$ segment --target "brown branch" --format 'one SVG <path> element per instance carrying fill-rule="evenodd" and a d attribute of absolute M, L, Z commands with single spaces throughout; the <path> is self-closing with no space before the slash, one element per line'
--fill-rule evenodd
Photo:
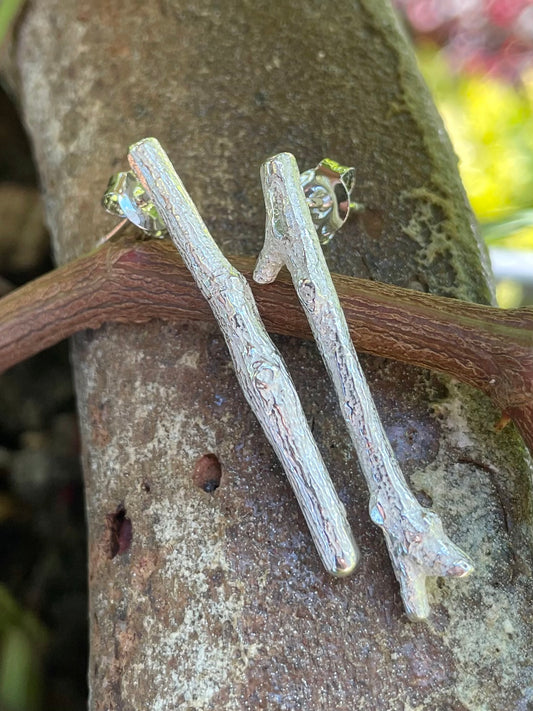
<path fill-rule="evenodd" d="M 446 373 L 487 393 L 498 407 L 513 418 L 529 448 L 533 451 L 533 308 L 504 310 L 421 293 L 366 280 L 334 275 L 334 281 L 357 349 Z M 0 299 L 0 372 L 80 330 L 99 327 L 106 322 L 141 323 L 156 318 L 167 320 L 212 320 L 212 314 L 174 248 L 169 242 L 123 240 L 107 243 L 95 251 L 51 272 Z M 274 284 L 261 286 L 250 281 L 254 259 L 233 256 L 230 261 L 249 279 L 267 329 L 271 332 L 309 339 L 311 335 L 288 275 L 282 273 Z"/>

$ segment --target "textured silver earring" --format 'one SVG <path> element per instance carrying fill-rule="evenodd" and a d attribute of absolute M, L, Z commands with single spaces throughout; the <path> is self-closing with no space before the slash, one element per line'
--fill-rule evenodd
<path fill-rule="evenodd" d="M 257 262 L 253 279 L 264 284 L 273 281 L 284 264 L 288 266 L 298 295 L 335 388 L 345 420 L 370 491 L 370 517 L 382 528 L 407 614 L 413 620 L 424 619 L 430 614 L 425 582 L 428 576 L 465 576 L 474 569 L 468 557 L 445 535 L 439 516 L 421 506 L 408 487 L 382 425 L 361 368 L 319 242 L 327 243 L 348 218 L 355 171 L 328 159 L 300 174 L 294 157 L 285 152 L 268 159 L 260 169 L 267 214 L 265 244 Z M 295 493 L 324 566 L 332 575 L 345 576 L 355 568 L 359 555 L 341 504 L 311 433 L 291 379 L 283 361 L 264 328 L 247 281 L 221 254 L 158 140 L 149 137 L 132 146 L 129 155 L 131 170 L 112 177 L 103 201 L 107 210 L 136 224 L 152 237 L 170 236 L 213 311 L 226 340 L 241 388 L 280 460 Z"/>
<path fill-rule="evenodd" d="M 345 420 L 370 492 L 370 515 L 372 520 L 382 528 L 407 614 L 414 620 L 427 618 L 429 611 L 425 582 L 427 576 L 466 576 L 473 568 L 470 559 L 445 535 L 439 516 L 421 506 L 409 489 L 384 430 L 353 346 L 344 317 L 301 186 L 297 162 L 292 154 L 282 153 L 267 160 L 260 169 L 267 215 L 265 243 L 254 273 L 254 279 L 260 283 L 273 282 L 283 264 L 287 266 L 321 354 L 334 385 Z"/>
<path fill-rule="evenodd" d="M 157 139 L 147 138 L 131 146 L 128 158 L 134 174 L 165 227 L 200 289 L 210 305 L 223 333 L 233 361 L 237 378 L 245 396 L 282 464 L 302 510 L 318 552 L 327 571 L 335 576 L 345 576 L 352 572 L 359 558 L 359 553 L 346 518 L 344 506 L 339 499 L 312 435 L 290 376 L 280 355 L 267 333 L 261 320 L 250 288 L 244 277 L 228 262 L 210 235 L 196 208 Z"/>

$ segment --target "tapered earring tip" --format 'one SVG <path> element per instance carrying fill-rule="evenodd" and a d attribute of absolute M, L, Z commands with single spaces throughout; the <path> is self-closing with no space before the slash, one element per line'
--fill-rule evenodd
<path fill-rule="evenodd" d="M 354 544 L 353 550 L 344 555 L 344 557 L 337 557 L 336 559 L 334 568 L 328 572 L 333 576 L 341 578 L 346 577 L 352 574 L 357 566 L 360 559 L 360 552 L 356 545 Z"/>
<path fill-rule="evenodd" d="M 465 554 L 465 557 L 455 562 L 449 569 L 448 574 L 451 577 L 457 577 L 461 578 L 469 576 L 475 569 L 473 564 Z"/>
<path fill-rule="evenodd" d="M 148 144 L 152 144 L 154 146 L 161 148 L 161 145 L 158 139 L 154 137 L 146 137 L 130 145 L 129 149 L 129 153 L 134 152 L 138 147 L 143 146 Z"/>

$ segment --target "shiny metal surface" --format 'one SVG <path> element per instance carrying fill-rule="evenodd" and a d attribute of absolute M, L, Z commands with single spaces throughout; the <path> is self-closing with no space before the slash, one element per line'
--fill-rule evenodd
<path fill-rule="evenodd" d="M 439 516 L 421 506 L 408 488 L 389 441 L 385 433 L 350 337 L 342 309 L 333 285 L 305 199 L 295 158 L 290 153 L 282 153 L 271 158 L 262 165 L 261 174 L 267 215 L 265 243 L 254 273 L 254 279 L 261 283 L 273 282 L 284 263 L 288 267 L 300 300 L 311 326 L 321 354 L 335 387 L 344 417 L 370 491 L 370 514 L 373 521 L 382 528 L 407 614 L 413 620 L 425 619 L 430 613 L 425 583 L 426 576 L 465 576 L 473 569 L 470 559 L 445 535 Z"/>
<path fill-rule="evenodd" d="M 281 462 L 297 498 L 324 566 L 332 575 L 343 576 L 352 572 L 359 558 L 359 553 L 346 518 L 344 507 L 338 497 L 312 435 L 290 376 L 278 351 L 270 339 L 262 323 L 249 286 L 244 278 L 225 258 L 210 235 L 195 206 L 158 141 L 153 138 L 147 138 L 130 147 L 129 160 L 133 171 L 154 204 L 179 252 L 211 307 L 223 333 L 232 357 L 236 374 L 244 394 Z"/>
<path fill-rule="evenodd" d="M 350 209 L 350 197 L 355 181 L 355 168 L 343 166 L 332 160 L 325 157 L 314 169 L 304 171 L 300 176 L 300 180 L 311 216 L 321 244 L 327 244 L 347 220 Z"/>
<path fill-rule="evenodd" d="M 125 171 L 113 175 L 110 179 L 102 200 L 103 207 L 111 214 L 127 219 L 152 237 L 166 237 L 166 228 L 152 202 L 142 186 L 131 171 Z"/>
<path fill-rule="evenodd" d="M 347 219 L 350 208 L 350 196 L 355 178 L 355 168 L 342 166 L 331 159 L 325 158 L 315 168 L 304 171 L 300 177 L 313 222 L 322 243 L 327 243 Z M 152 237 L 167 237 L 167 230 L 153 203 L 132 171 L 116 173 L 110 179 L 102 200 L 103 207 L 111 214 L 127 219 Z"/>

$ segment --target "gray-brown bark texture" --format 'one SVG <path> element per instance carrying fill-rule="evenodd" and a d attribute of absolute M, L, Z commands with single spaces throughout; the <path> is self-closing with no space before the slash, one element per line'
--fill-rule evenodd
<path fill-rule="evenodd" d="M 530 463 L 512 426 L 496 434 L 497 414 L 483 396 L 438 376 L 373 357 L 363 361 L 375 398 L 402 466 L 420 497 L 440 514 L 451 537 L 473 557 L 477 572 L 468 580 L 430 582 L 433 615 L 428 625 L 407 622 L 380 532 L 369 521 L 366 490 L 325 373 L 313 344 L 278 338 L 362 550 L 361 566 L 351 579 L 333 580 L 323 572 L 296 503 L 273 454 L 239 391 L 222 337 L 214 326 L 151 323 L 147 326 L 110 326 L 75 338 L 73 354 L 82 434 L 90 542 L 91 710 L 244 709 L 524 711 L 533 705 L 532 661 Z M 11 51 L 12 74 L 35 149 L 58 261 L 64 262 L 86 251 L 114 224 L 98 204 L 110 173 L 125 168 L 127 145 L 149 134 L 160 138 L 218 242 L 225 252 L 256 255 L 263 241 L 264 216 L 258 169 L 264 157 L 284 149 L 294 153 L 302 169 L 327 156 L 357 167 L 356 199 L 366 207 L 327 248 L 331 270 L 480 302 L 491 297 L 452 150 L 391 10 L 381 1 L 271 3 L 261 0 L 126 2 L 32 0 L 19 20 Z M 198 485 L 216 466 L 214 457 L 195 463 L 204 454 L 215 454 L 222 467 L 221 487 L 211 494 Z M 131 521 L 131 546 L 128 537 L 124 517 Z"/>

